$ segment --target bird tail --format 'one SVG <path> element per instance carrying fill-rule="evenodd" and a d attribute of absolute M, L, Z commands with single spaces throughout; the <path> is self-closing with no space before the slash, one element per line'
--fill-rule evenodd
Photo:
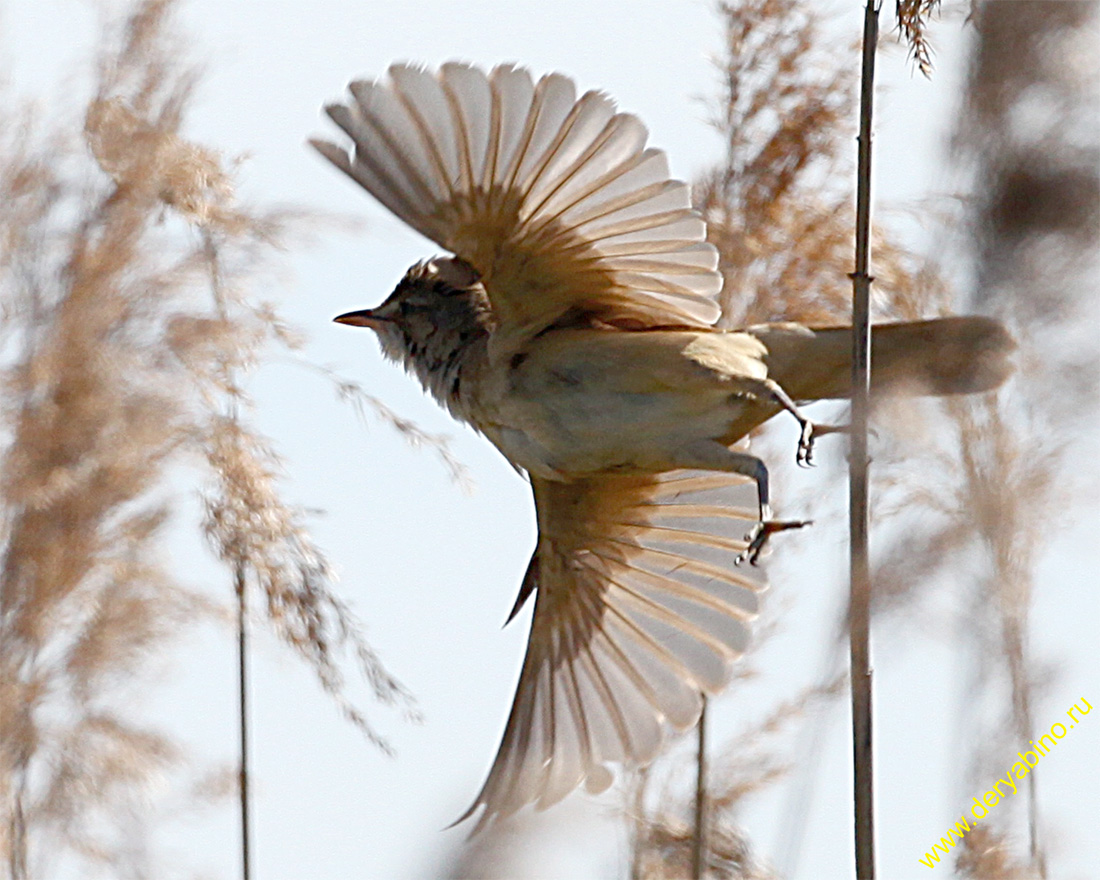
<path fill-rule="evenodd" d="M 872 335 L 871 367 L 873 392 L 927 395 L 950 395 L 982 392 L 995 389 L 1005 381 L 1014 369 L 1008 357 L 1017 345 L 1003 324 L 991 317 L 969 316 L 875 325 Z M 769 349 L 765 359 L 769 375 L 797 401 L 849 397 L 851 384 L 852 342 L 851 327 L 807 328 L 796 324 L 767 324 L 746 329 Z"/>

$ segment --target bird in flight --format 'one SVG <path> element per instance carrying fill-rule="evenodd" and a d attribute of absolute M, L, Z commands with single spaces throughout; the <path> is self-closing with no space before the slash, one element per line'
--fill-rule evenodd
<path fill-rule="evenodd" d="M 348 100 L 325 109 L 352 142 L 349 148 L 315 138 L 312 146 L 402 220 L 449 253 L 413 265 L 382 305 L 339 315 L 336 322 L 373 329 L 385 355 L 404 365 L 443 407 L 484 435 L 531 480 L 539 537 L 510 618 L 535 596 L 529 641 L 513 706 L 486 782 L 461 821 L 481 812 L 474 831 L 531 803 L 545 809 L 581 785 L 596 793 L 610 786 L 614 765 L 644 766 L 658 755 L 669 733 L 697 723 L 704 695 L 720 692 L 746 643 L 764 581 L 755 563 L 772 533 L 806 524 L 771 518 L 767 467 L 746 449 L 747 434 L 781 411 L 792 414 L 802 426 L 796 460 L 810 464 L 815 436 L 837 429 L 813 424 L 795 402 L 846 397 L 850 388 L 851 328 L 766 324 L 730 331 L 718 329 L 719 260 L 685 183 L 670 178 L 666 155 L 647 145 L 647 128 L 598 91 L 578 95 L 573 81 L 557 72 L 536 80 L 523 68 L 504 64 L 489 71 L 450 62 L 436 72 L 397 63 L 382 81 L 352 81 Z M 996 388 L 1008 374 L 1012 341 L 1001 324 L 985 317 L 963 317 L 879 325 L 872 336 L 873 391 L 900 389 L 932 394 L 972 393 Z"/>

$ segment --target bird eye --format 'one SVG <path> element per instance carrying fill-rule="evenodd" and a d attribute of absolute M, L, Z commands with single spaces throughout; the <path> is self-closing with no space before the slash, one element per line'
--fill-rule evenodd
<path fill-rule="evenodd" d="M 430 307 L 423 303 L 413 302 L 408 299 L 402 299 L 398 305 L 403 316 L 415 313 L 422 313 L 430 311 Z"/>

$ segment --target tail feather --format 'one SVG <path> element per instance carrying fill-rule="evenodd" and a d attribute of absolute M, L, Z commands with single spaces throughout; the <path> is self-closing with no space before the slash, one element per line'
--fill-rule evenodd
<path fill-rule="evenodd" d="M 1014 370 L 1009 356 L 1017 345 L 1002 323 L 994 319 L 977 315 L 875 325 L 872 334 L 871 369 L 872 392 L 924 395 L 949 395 L 983 392 L 998 388 Z M 851 327 L 808 328 L 795 324 L 774 324 L 749 327 L 747 332 L 759 339 L 769 350 L 764 359 L 770 376 L 798 401 L 849 397 L 851 384 Z"/>

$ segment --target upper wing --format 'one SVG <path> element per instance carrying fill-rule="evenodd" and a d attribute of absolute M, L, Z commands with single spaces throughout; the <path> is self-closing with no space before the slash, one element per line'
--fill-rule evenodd
<path fill-rule="evenodd" d="M 539 525 L 539 541 L 519 600 L 538 590 L 531 632 L 517 692 L 500 748 L 482 791 L 459 822 L 485 807 L 476 829 L 533 801 L 545 809 L 585 782 L 590 791 L 602 791 L 612 781 L 608 763 L 644 764 L 657 757 L 669 728 L 682 731 L 698 722 L 702 692 L 716 693 L 728 682 L 730 661 L 745 649 L 759 593 L 765 586 L 759 569 L 732 564 L 746 545 L 742 537 L 757 519 L 755 483 L 739 475 L 683 470 L 657 475 L 603 475 L 570 484 L 533 479 Z"/>
<path fill-rule="evenodd" d="M 691 207 L 688 184 L 670 179 L 665 153 L 645 146 L 648 130 L 635 116 L 615 112 L 611 99 L 591 91 L 576 99 L 573 81 L 553 73 L 534 83 L 528 71 L 505 64 L 488 73 L 460 63 L 448 63 L 436 75 L 408 65 L 392 65 L 387 82 L 356 81 L 350 85 L 351 102 L 326 106 L 327 113 L 354 140 L 353 152 L 321 139 L 310 143 L 413 228 L 474 266 L 482 277 L 505 336 L 535 332 L 577 308 L 605 318 L 652 324 L 712 325 L 720 313 L 715 298 L 721 286 L 716 250 L 705 241 L 705 223 Z"/>

